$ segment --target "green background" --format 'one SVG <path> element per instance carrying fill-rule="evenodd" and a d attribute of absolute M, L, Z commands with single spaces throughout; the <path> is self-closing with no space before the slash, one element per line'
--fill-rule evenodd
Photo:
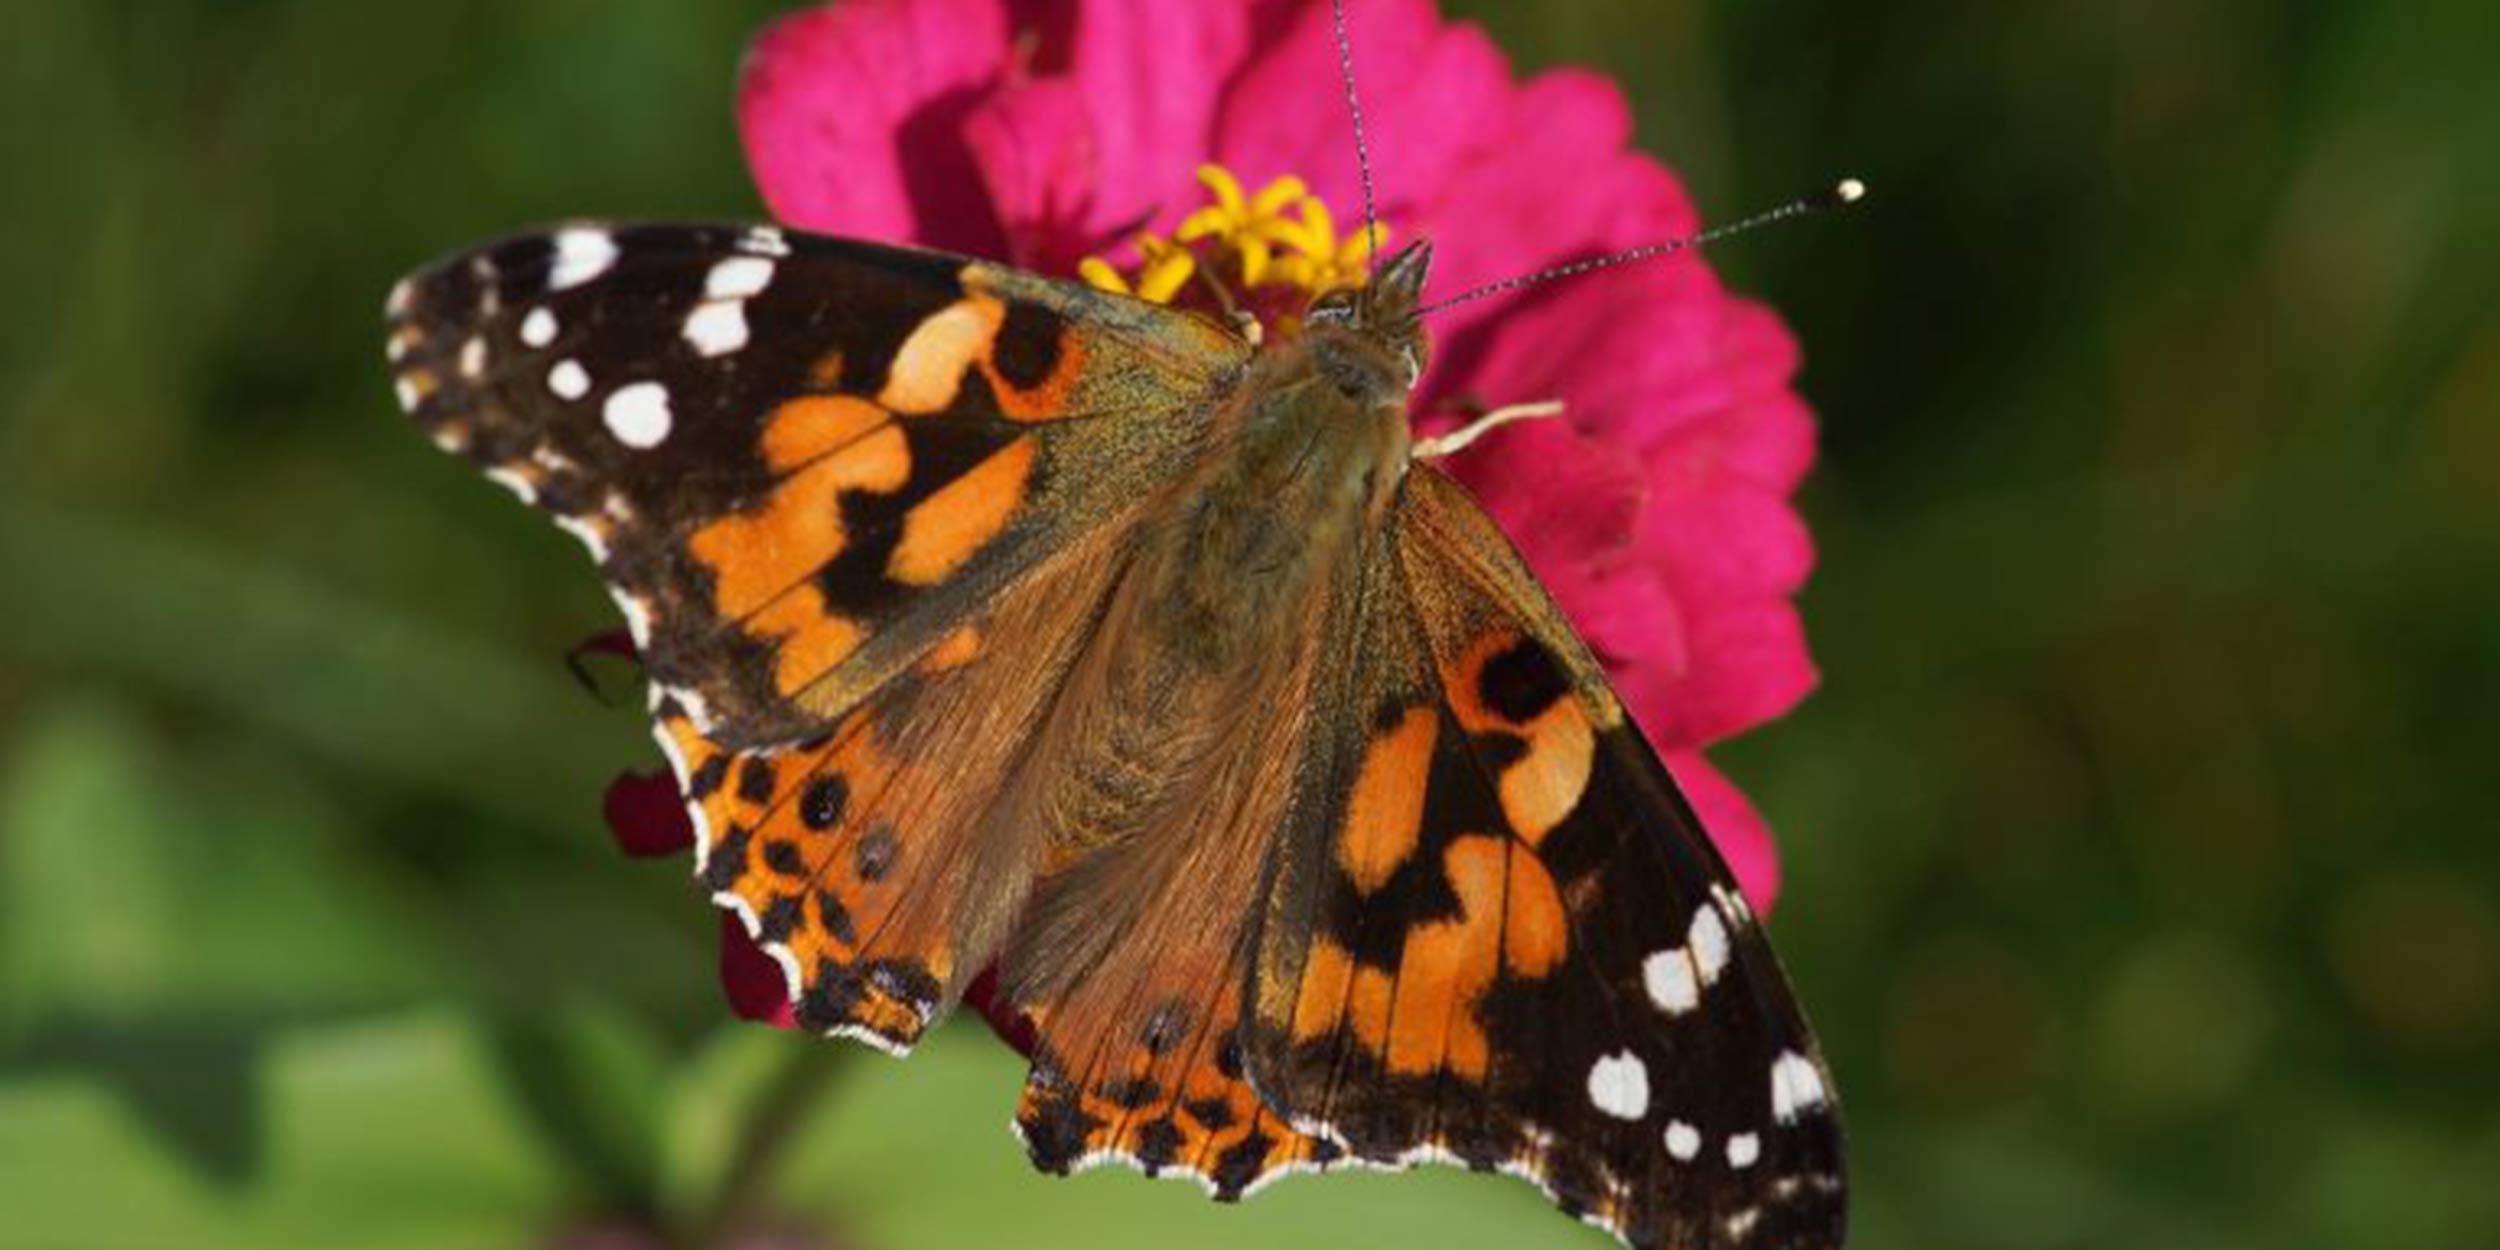
<path fill-rule="evenodd" d="M 1803 339 L 1826 451 L 1802 498 L 1823 556 L 1803 603 L 1825 685 L 1798 713 L 1720 753 L 1783 833 L 1790 883 L 1775 926 L 1849 1102 L 1860 1247 L 2482 1247 L 2500 1233 L 2500 923 L 2491 789 L 2500 775 L 2500 94 L 2484 0 L 2028 4 L 1472 3 L 1524 66 L 1594 63 L 1625 82 L 1647 143 L 1723 218 L 1850 172 L 1877 190 L 1856 216 L 1761 234 L 1718 253 L 1731 282 L 1778 305 Z M 976 1026 L 951 1028 L 905 1065 L 723 1022 L 712 975 L 713 921 L 673 865 L 619 859 L 596 815 L 601 784 L 651 755 L 632 712 L 584 697 L 558 657 L 611 613 L 571 543 L 413 438 L 390 404 L 374 309 L 392 277 L 445 247 L 553 215 L 754 213 L 728 110 L 732 67 L 772 3 L 14 0 L 0 26 L 0 1245 L 4 1247 L 634 1245 L 655 1225 L 761 1246 L 1599 1246 L 1518 1184 L 1446 1171 L 1295 1181 L 1237 1209 L 1115 1171 L 1065 1183 L 1032 1177 L 1005 1131 L 1018 1065 Z"/>

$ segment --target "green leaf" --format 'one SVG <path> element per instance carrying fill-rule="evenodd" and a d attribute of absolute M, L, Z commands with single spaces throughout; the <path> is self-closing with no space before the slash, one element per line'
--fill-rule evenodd
<path fill-rule="evenodd" d="M 215 1007 L 227 1015 L 291 1014 L 388 1001 L 432 982 L 391 905 L 354 859 L 355 844 L 305 775 L 261 761 L 244 745 L 209 744 L 179 756 L 117 702 L 73 698 L 38 711 L 15 742 L 0 744 L 0 971 L 6 974 L 0 1014 L 22 1030 L 55 1020 L 151 1020 Z"/>
<path fill-rule="evenodd" d="M 496 1020 L 490 1032 L 495 1053 L 515 1098 L 555 1150 L 600 1196 L 604 1207 L 618 1211 L 655 1210 L 662 1142 L 665 1059 L 654 1039 L 628 1015 L 588 1000 L 547 1003 L 531 1014 L 508 1014 Z"/>
<path fill-rule="evenodd" d="M 63 1073 L 0 1077 L 0 1193 L 7 1196 L 0 1246 L 181 1246 L 188 1250 L 351 1245 L 363 1250 L 516 1245 L 539 1236 L 571 1206 L 570 1187 L 514 1110 L 478 1030 L 449 1013 L 419 1013 L 375 1022 L 300 1028 L 264 1052 L 267 1159 L 249 1187 L 227 1193 L 207 1183 L 157 1135 L 89 1081 Z"/>
<path fill-rule="evenodd" d="M 330 1018 L 402 995 L 426 981 L 360 883 L 324 852 L 338 831 L 307 789 L 257 765 L 245 751 L 213 748 L 178 761 L 127 711 L 109 701 L 73 698 L 40 711 L 18 739 L 0 750 L 0 1022 L 0 1072 L 81 1072 L 126 1100 L 139 1117 L 212 1179 L 232 1185 L 248 1177 L 262 1153 L 258 1055 L 268 1037 L 306 1020 Z"/>

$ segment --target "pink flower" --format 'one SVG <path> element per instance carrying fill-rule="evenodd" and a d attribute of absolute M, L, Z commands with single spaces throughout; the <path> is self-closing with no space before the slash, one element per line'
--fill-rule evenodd
<path fill-rule="evenodd" d="M 1811 416 L 1789 386 L 1797 351 L 1775 314 L 1726 294 L 1700 257 L 1688 254 L 1456 306 L 1433 318 L 1437 352 L 1416 398 L 1421 427 L 1436 432 L 1485 407 L 1560 399 L 1564 418 L 1508 426 L 1444 462 L 1496 516 L 1607 664 L 1628 705 L 1681 783 L 1757 909 L 1775 896 L 1779 865 L 1766 827 L 1742 794 L 1704 759 L 1702 747 L 1784 713 L 1816 680 L 1791 599 L 1811 565 L 1812 545 L 1788 498 L 1814 456 Z M 1351 231 L 1363 205 L 1326 2 L 1171 3 L 1166 0 L 850 0 L 790 15 L 759 37 L 745 72 L 738 109 L 750 160 L 773 215 L 808 231 L 917 243 L 1069 276 L 1090 255 L 1152 264 L 1129 250 L 1142 231 L 1166 249 L 1209 196 L 1196 171 L 1217 164 L 1250 189 L 1293 175 Z M 1443 22 L 1428 0 L 1362 0 L 1347 15 L 1383 224 L 1398 238 L 1435 241 L 1435 288 L 1445 295 L 1558 263 L 1690 234 L 1699 220 L 1676 179 L 1628 146 L 1627 107 L 1607 79 L 1570 70 L 1515 81 L 1498 49 L 1474 26 Z"/>

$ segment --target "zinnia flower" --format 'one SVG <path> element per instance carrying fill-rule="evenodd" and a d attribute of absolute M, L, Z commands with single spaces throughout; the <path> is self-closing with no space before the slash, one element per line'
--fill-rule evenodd
<path fill-rule="evenodd" d="M 1204 267 L 1281 333 L 1316 286 L 1361 279 L 1370 249 L 1359 228 L 1363 203 L 1328 4 L 1289 0 L 1178 4 L 1147 0 L 849 0 L 786 17 L 757 40 L 744 74 L 738 112 L 750 160 L 772 215 L 799 229 L 947 249 L 1168 299 L 1195 299 Z M 1813 457 L 1812 419 L 1790 387 L 1797 351 L 1773 313 L 1727 294 L 1698 256 L 1686 254 L 1457 305 L 1432 318 L 1436 352 L 1414 400 L 1420 429 L 1433 432 L 1500 405 L 1559 399 L 1562 417 L 1506 426 L 1443 462 L 1499 520 L 1600 657 L 1759 911 L 1777 891 L 1778 863 L 1764 822 L 1701 749 L 1788 710 L 1816 679 L 1791 598 L 1812 563 L 1809 538 L 1787 499 Z M 1626 104 L 1607 79 L 1568 69 L 1517 80 L 1481 30 L 1441 20 L 1429 0 L 1365 0 L 1347 14 L 1383 228 L 1391 238 L 1435 241 L 1434 282 L 1444 295 L 1567 261 L 1686 236 L 1699 222 L 1679 184 L 1658 162 L 1630 149 Z M 637 852 L 691 844 L 670 785 L 665 778 L 621 780 L 608 805 L 621 840 Z M 743 1015 L 788 1021 L 780 971 L 728 922 L 723 971 Z"/>

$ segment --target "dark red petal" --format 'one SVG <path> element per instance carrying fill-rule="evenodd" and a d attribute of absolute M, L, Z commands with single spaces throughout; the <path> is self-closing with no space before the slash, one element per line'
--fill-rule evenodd
<path fill-rule="evenodd" d="M 721 914 L 720 972 L 723 988 L 734 1013 L 745 1019 L 784 1028 L 796 1027 L 787 980 L 781 964 L 759 947 L 735 916 L 726 912 Z"/>
<path fill-rule="evenodd" d="M 998 993 L 998 970 L 993 964 L 981 972 L 966 990 L 962 1001 L 979 1012 L 1001 1040 L 1022 1055 L 1032 1057 L 1038 1031 L 1030 1019 L 1003 1002 Z"/>
<path fill-rule="evenodd" d="M 633 662 L 639 662 L 639 654 L 631 635 L 623 630 L 614 630 L 591 636 L 576 644 L 567 654 L 568 660 L 578 660 L 586 655 L 597 654 L 614 655 Z"/>
<path fill-rule="evenodd" d="M 667 857 L 684 853 L 694 846 L 694 830 L 674 779 L 665 773 L 624 772 L 611 781 L 603 798 L 603 815 L 621 851 L 634 857 Z"/>

